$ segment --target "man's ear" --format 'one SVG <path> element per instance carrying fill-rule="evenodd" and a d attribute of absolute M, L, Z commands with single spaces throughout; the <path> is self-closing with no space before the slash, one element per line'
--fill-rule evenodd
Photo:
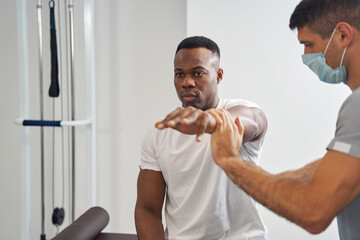
<path fill-rule="evenodd" d="M 219 84 L 223 78 L 223 69 L 221 68 L 220 67 L 217 71 L 217 83 Z"/>
<path fill-rule="evenodd" d="M 349 24 L 345 22 L 339 22 L 336 26 L 336 30 L 341 34 L 341 37 L 340 41 L 342 42 L 343 46 L 344 47 L 348 47 L 351 43 L 353 39 L 354 31 L 353 27 Z"/>

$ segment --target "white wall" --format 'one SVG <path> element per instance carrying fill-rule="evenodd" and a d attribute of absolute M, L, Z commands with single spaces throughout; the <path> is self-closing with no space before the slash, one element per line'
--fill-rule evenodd
<path fill-rule="evenodd" d="M 273 173 L 300 167 L 313 160 L 322 157 L 325 152 L 325 148 L 334 135 L 337 113 L 341 104 L 350 91 L 346 85 L 338 85 L 332 86 L 321 82 L 301 61 L 302 48 L 297 39 L 297 33 L 292 31 L 288 27 L 290 16 L 299 0 L 264 1 L 245 1 L 227 0 L 223 1 L 209 0 L 188 1 L 187 35 L 206 35 L 218 43 L 222 52 L 222 66 L 224 70 L 224 78 L 220 85 L 220 98 L 243 98 L 251 100 L 259 104 L 267 115 L 269 126 L 266 138 L 261 165 L 265 169 Z M 290 239 L 294 240 L 311 239 L 339 239 L 337 231 L 336 221 L 323 233 L 319 235 L 311 235 L 293 224 L 271 212 L 260 205 L 259 210 L 269 232 L 269 239 Z"/>
<path fill-rule="evenodd" d="M 151 1 L 128 0 L 126 1 L 96 1 L 96 75 L 97 114 L 98 170 L 98 196 L 99 204 L 107 209 L 111 214 L 111 220 L 107 231 L 126 232 L 135 232 L 133 216 L 136 198 L 136 187 L 141 141 L 146 131 L 179 103 L 173 85 L 173 59 L 177 45 L 186 35 L 186 1 L 178 1 L 155 0 Z"/>
<path fill-rule="evenodd" d="M 136 184 L 141 140 L 146 130 L 179 104 L 173 85 L 173 57 L 177 45 L 185 36 L 206 35 L 218 43 L 222 52 L 222 65 L 225 75 L 220 87 L 220 97 L 225 98 L 246 98 L 259 104 L 267 114 L 269 127 L 263 153 L 262 166 L 273 173 L 302 166 L 308 162 L 322 156 L 327 145 L 334 133 L 337 112 L 343 100 L 351 92 L 344 86 L 331 86 L 320 82 L 314 74 L 301 63 L 302 50 L 296 39 L 296 33 L 288 30 L 288 19 L 299 0 L 264 1 L 208 0 L 176 1 L 157 0 L 147 1 L 122 0 L 118 1 L 95 1 L 96 106 L 97 162 L 97 204 L 110 211 L 111 220 L 105 231 L 122 232 L 135 232 L 133 217 L 133 212 L 136 196 Z M 2 116 L 1 123 L 1 178 L 0 185 L 3 193 L 0 202 L 2 216 L 8 217 L 0 219 L 0 231 L 4 239 L 20 239 L 20 226 L 22 217 L 20 211 L 20 178 L 20 132 L 18 126 L 13 125 L 13 119 L 19 116 L 19 95 L 23 88 L 18 81 L 20 67 L 18 56 L 16 13 L 16 1 L 8 0 L 0 11 L 2 19 L 0 27 L 4 37 L 0 38 L 1 53 L 1 82 L 3 86 L 0 91 Z M 339 239 L 335 222 L 322 234 L 313 236 L 259 205 L 260 214 L 268 227 L 270 239 Z M 36 239 L 39 234 L 39 191 L 38 130 L 29 130 L 31 137 L 31 189 L 32 195 L 31 226 L 32 236 Z M 35 1 L 28 1 L 29 51 L 29 77 L 33 82 L 38 80 Z M 31 84 L 29 97 L 30 115 L 38 115 L 38 84 Z M 84 116 L 84 92 L 80 85 L 76 93 L 79 97 L 77 109 L 79 119 Z M 79 50 L 76 64 L 78 79 L 84 80 L 83 51 Z M 78 215 L 85 206 L 84 189 L 79 188 Z M 47 210 L 47 232 L 52 234 L 54 230 L 50 223 L 51 210 Z M 82 151 L 85 146 L 83 140 L 77 152 L 82 163 L 86 165 Z M 75 35 L 82 41 L 81 23 Z M 78 7 L 77 22 L 81 21 L 81 11 Z M 47 202 L 52 197 L 48 186 Z M 78 176 L 83 180 L 84 171 Z M 47 112 L 52 106 L 47 104 Z M 43 22 L 48 20 L 46 13 Z M 74 1 L 81 5 L 82 1 Z"/>
<path fill-rule="evenodd" d="M 19 228 L 21 219 L 20 214 L 20 162 L 19 145 L 20 135 L 17 126 L 11 123 L 19 113 L 19 103 L 17 95 L 18 89 L 18 53 L 16 37 L 17 33 L 16 22 L 16 1 L 8 1 L 6 7 L 0 7 L 0 14 L 1 17 L 0 26 L 1 35 L 0 40 L 0 81 L 1 85 L 0 92 L 0 108 L 1 112 L 0 125 L 0 191 L 1 189 L 0 206 L 1 217 L 0 220 L 0 232 L 3 239 L 20 239 L 20 235 Z"/>

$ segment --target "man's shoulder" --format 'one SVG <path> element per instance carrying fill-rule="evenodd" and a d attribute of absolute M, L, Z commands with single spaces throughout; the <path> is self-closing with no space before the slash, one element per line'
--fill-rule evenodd
<path fill-rule="evenodd" d="M 218 108 L 227 109 L 237 106 L 241 106 L 252 107 L 260 108 L 259 105 L 254 102 L 250 101 L 251 100 L 242 99 L 238 98 L 240 99 L 220 99 L 220 101 L 218 107 Z"/>

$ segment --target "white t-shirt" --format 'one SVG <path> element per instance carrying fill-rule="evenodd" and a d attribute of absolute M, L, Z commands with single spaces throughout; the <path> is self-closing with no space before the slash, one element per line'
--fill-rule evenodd
<path fill-rule="evenodd" d="M 187 240 L 200 239 L 209 240 L 213 239 L 256 240 L 266 239 L 266 229 L 258 214 L 254 200 L 233 183 L 221 168 L 214 163 L 211 153 L 210 134 L 203 134 L 201 142 L 195 142 L 195 135 L 186 135 L 172 129 L 159 130 L 152 128 L 143 139 L 140 168 L 150 170 L 161 171 L 167 186 L 165 210 L 166 229 L 165 234 L 165 239 L 182 239 Z M 243 144 L 240 153 L 243 159 L 255 164 L 259 163 L 263 139 L 255 142 L 250 142 Z M 228 109 L 234 106 L 243 105 L 250 107 L 259 107 L 255 104 L 246 100 L 236 99 L 220 101 L 217 108 Z"/>

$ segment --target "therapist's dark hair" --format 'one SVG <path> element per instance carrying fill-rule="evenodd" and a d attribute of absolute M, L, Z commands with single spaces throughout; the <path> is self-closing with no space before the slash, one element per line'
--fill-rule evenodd
<path fill-rule="evenodd" d="M 296 28 L 301 28 L 306 26 L 315 33 L 317 33 L 324 39 L 329 38 L 331 35 L 337 23 L 342 22 L 346 22 L 354 27 L 360 31 L 360 0 L 302 0 L 296 7 L 290 19 L 289 27 L 293 30 Z"/>
<path fill-rule="evenodd" d="M 180 50 L 184 48 L 197 48 L 204 47 L 208 49 L 214 53 L 220 58 L 220 50 L 217 44 L 212 40 L 206 37 L 202 36 L 192 36 L 194 37 L 189 37 L 181 41 L 176 50 L 176 52 L 175 54 Z"/>

